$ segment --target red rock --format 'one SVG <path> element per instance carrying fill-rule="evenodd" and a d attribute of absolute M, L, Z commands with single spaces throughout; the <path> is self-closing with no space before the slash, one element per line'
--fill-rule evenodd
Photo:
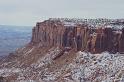
<path fill-rule="evenodd" d="M 66 47 L 74 48 L 78 51 L 83 50 L 88 51 L 94 53 L 99 53 L 104 51 L 115 52 L 124 52 L 124 30 L 123 28 L 121 36 L 119 39 L 119 35 L 113 32 L 115 31 L 111 28 L 108 28 L 102 27 L 91 29 L 88 25 L 78 24 L 66 24 L 63 22 L 59 20 L 45 20 L 47 21 L 39 22 L 38 22 L 34 28 L 32 30 L 32 38 L 31 42 L 35 44 L 35 43 L 39 44 L 38 43 L 42 44 L 42 47 L 46 47 L 48 46 L 52 47 L 53 46 Z M 95 37 L 94 35 L 95 33 Z"/>

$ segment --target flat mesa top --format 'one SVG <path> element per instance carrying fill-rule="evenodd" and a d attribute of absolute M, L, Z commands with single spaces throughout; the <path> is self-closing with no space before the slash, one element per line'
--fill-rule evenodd
<path fill-rule="evenodd" d="M 49 18 L 49 20 L 55 21 L 59 20 L 57 21 L 61 21 L 74 22 L 94 22 L 92 21 L 96 22 L 94 21 L 99 22 L 115 22 L 119 21 L 120 22 L 124 22 L 124 19 L 108 19 L 104 18 L 92 19 L 85 19 L 71 18 Z"/>
<path fill-rule="evenodd" d="M 65 26 L 73 26 L 77 24 L 85 24 L 89 26 L 90 27 L 107 27 L 116 29 L 120 29 L 124 28 L 124 19 L 107 19 L 103 18 L 95 19 L 85 19 L 71 18 L 49 18 L 49 21 L 58 21 L 62 22 Z"/>

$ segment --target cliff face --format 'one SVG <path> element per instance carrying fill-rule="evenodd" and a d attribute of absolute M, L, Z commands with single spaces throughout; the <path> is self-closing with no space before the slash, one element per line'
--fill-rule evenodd
<path fill-rule="evenodd" d="M 37 23 L 35 27 L 33 28 L 32 33 L 32 38 L 31 43 L 34 44 L 41 44 L 39 45 L 43 47 L 47 46 L 51 47 L 54 46 L 59 46 L 59 47 L 72 49 L 73 48 L 77 50 L 77 51 L 81 50 L 82 51 L 88 51 L 93 53 L 97 53 L 105 51 L 113 52 L 114 53 L 118 52 L 123 53 L 124 51 L 124 28 L 120 29 L 115 29 L 109 26 L 110 24 L 114 26 L 114 25 L 119 26 L 120 24 L 120 21 L 119 24 L 116 20 L 115 22 L 111 24 L 111 22 L 106 21 L 100 22 L 102 23 L 98 25 L 97 22 L 95 25 L 90 22 L 91 23 L 89 23 L 85 21 L 74 21 L 66 19 L 48 19 L 50 20 L 45 20 L 47 21 Z M 124 24 L 122 23 L 121 23 L 122 26 Z M 104 24 L 104 25 L 102 24 L 103 22 Z"/>
<path fill-rule="evenodd" d="M 124 54 L 119 54 L 124 52 L 124 31 L 123 24 L 124 26 L 123 20 L 119 20 L 99 19 L 82 20 L 68 19 L 50 19 L 43 22 L 41 22 L 37 23 L 35 27 L 32 30 L 32 37 L 31 42 L 24 47 L 17 50 L 13 53 L 12 53 L 7 57 L 0 60 L 0 81 L 5 82 L 31 82 L 29 81 L 36 82 L 124 82 Z M 108 52 L 102 52 L 104 51 L 110 51 Z M 115 52 L 120 52 L 121 53 L 117 53 Z M 111 54 L 115 53 L 117 54 Z"/>

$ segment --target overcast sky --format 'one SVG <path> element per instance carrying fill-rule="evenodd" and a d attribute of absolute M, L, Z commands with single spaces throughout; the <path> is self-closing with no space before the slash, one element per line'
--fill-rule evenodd
<path fill-rule="evenodd" d="M 124 18 L 124 0 L 0 0 L 0 24 L 9 25 L 19 25 L 34 26 L 36 22 L 45 20 L 45 19 L 58 17 L 75 18 Z"/>

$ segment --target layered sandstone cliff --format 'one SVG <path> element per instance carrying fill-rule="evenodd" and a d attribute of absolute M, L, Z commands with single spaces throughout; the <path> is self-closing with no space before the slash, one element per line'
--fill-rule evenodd
<path fill-rule="evenodd" d="M 93 19 L 85 20 L 87 19 L 82 20 L 70 19 L 55 19 L 51 18 L 51 19 L 43 21 L 44 22 L 38 22 L 34 28 L 33 27 L 32 34 L 32 38 L 31 43 L 36 44 L 40 44 L 41 47 L 50 46 L 50 47 L 55 46 L 59 46 L 59 47 L 72 49 L 73 48 L 77 50 L 77 51 L 81 50 L 82 51 L 88 51 L 93 53 L 97 53 L 105 51 L 113 52 L 114 53 L 118 52 L 123 53 L 124 51 L 124 31 L 123 24 L 124 26 L 123 20 L 110 20 L 100 19 L 102 20 Z M 115 28 L 118 27 L 120 28 Z"/>
<path fill-rule="evenodd" d="M 22 48 L 17 49 L 14 53 L 12 53 L 7 57 L 3 58 L 0 62 L 0 81 L 5 82 L 59 82 L 124 82 L 124 54 L 119 54 L 124 52 L 124 30 L 123 26 L 124 24 L 124 20 L 118 19 L 120 20 L 100 19 L 82 19 L 84 20 L 78 19 L 50 19 L 45 21 L 37 23 L 35 27 L 32 30 L 32 37 L 31 42 L 24 47 Z M 103 52 L 105 51 L 110 51 L 108 52 Z M 120 52 L 121 53 L 116 53 L 116 52 Z M 117 54 L 112 54 L 115 53 Z"/>

